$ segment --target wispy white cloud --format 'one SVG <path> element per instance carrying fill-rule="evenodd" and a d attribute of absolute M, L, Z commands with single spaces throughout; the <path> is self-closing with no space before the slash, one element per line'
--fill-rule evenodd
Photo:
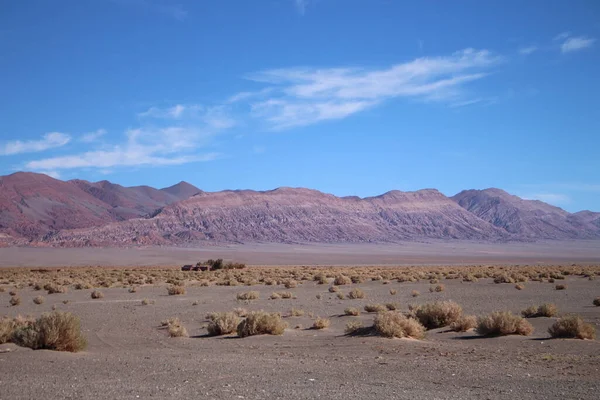
<path fill-rule="evenodd" d="M 152 107 L 145 111 L 137 114 L 139 118 L 146 119 L 161 119 L 182 121 L 191 122 L 201 122 L 215 129 L 224 129 L 233 127 L 236 121 L 226 112 L 226 108 L 222 106 L 207 107 L 196 104 L 178 104 L 173 106 L 164 108 L 156 107 Z"/>
<path fill-rule="evenodd" d="M 103 169 L 116 167 L 149 165 L 156 166 L 185 164 L 185 163 L 214 160 L 220 155 L 216 153 L 198 153 L 198 149 L 206 142 L 211 134 L 194 129 L 177 127 L 169 127 L 155 130 L 145 129 L 137 129 L 126 131 L 126 142 L 104 149 L 89 151 L 67 156 L 48 158 L 32 161 L 25 164 L 25 168 L 29 170 L 43 171 L 82 168 L 99 168 Z"/>
<path fill-rule="evenodd" d="M 0 155 L 13 155 L 27 153 L 40 152 L 55 148 L 61 147 L 67 144 L 71 141 L 70 135 L 58 132 L 51 132 L 43 135 L 42 139 L 25 141 L 18 140 L 10 141 L 0 145 Z"/>
<path fill-rule="evenodd" d="M 578 51 L 592 46 L 596 40 L 596 39 L 583 36 L 577 37 L 570 37 L 564 41 L 561 45 L 561 53 L 568 53 Z"/>
<path fill-rule="evenodd" d="M 416 98 L 421 100 L 454 103 L 472 100 L 465 95 L 463 88 L 467 83 L 482 79 L 490 73 L 490 69 L 501 61 L 501 57 L 497 56 L 486 50 L 466 49 L 445 57 L 424 57 L 382 69 L 350 68 L 294 68 L 267 70 L 248 76 L 251 80 L 269 85 L 272 94 L 268 99 L 250 103 L 254 115 L 267 121 L 273 129 L 285 129 L 297 126 L 307 125 L 326 120 L 343 118 L 379 104 L 388 99 L 400 97 Z"/>
<path fill-rule="evenodd" d="M 567 38 L 572 34 L 568 30 L 557 35 L 552 39 L 555 41 L 561 41 Z"/>
<path fill-rule="evenodd" d="M 56 179 L 60 179 L 61 177 L 60 173 L 58 171 L 54 170 L 50 170 L 46 171 L 39 171 L 39 172 L 49 176 Z"/>
<path fill-rule="evenodd" d="M 304 15 L 305 14 L 308 3 L 308 0 L 294 0 L 295 5 L 296 9 L 300 15 Z"/>
<path fill-rule="evenodd" d="M 532 46 L 522 47 L 518 50 L 520 54 L 524 55 L 528 55 L 533 53 L 539 50 L 539 47 L 534 45 L 530 45 Z"/>
<path fill-rule="evenodd" d="M 107 133 L 105 129 L 100 129 L 96 130 L 96 131 L 83 134 L 80 138 L 79 140 L 82 142 L 87 143 L 91 143 L 96 141 Z"/>

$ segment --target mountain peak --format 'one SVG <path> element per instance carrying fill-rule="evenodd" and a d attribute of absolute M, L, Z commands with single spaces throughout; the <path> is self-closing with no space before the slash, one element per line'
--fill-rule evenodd
<path fill-rule="evenodd" d="M 175 197 L 180 200 L 186 199 L 195 195 L 203 191 L 187 182 L 181 181 L 174 185 L 164 188 L 160 189 L 161 191 L 169 194 Z"/>

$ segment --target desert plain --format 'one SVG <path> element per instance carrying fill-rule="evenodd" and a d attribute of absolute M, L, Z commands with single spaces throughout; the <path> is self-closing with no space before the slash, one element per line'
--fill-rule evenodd
<path fill-rule="evenodd" d="M 9 343 L 0 344 L 0 399 L 67 398 L 126 399 L 151 398 L 262 399 L 371 399 L 596 399 L 600 388 L 600 343 L 596 340 L 551 338 L 548 329 L 562 317 L 574 314 L 597 329 L 600 325 L 600 308 L 592 303 L 600 294 L 600 252 L 595 242 L 521 244 L 512 246 L 454 242 L 450 244 L 307 246 L 269 245 L 214 247 L 203 249 L 150 248 L 144 249 L 0 249 L 0 315 L 37 317 L 51 311 L 69 312 L 78 317 L 88 346 L 80 352 L 39 351 Z M 365 311 L 365 306 L 379 305 L 393 313 L 413 316 L 420 306 L 449 301 L 459 304 L 464 315 L 485 316 L 497 311 L 509 311 L 519 316 L 525 308 L 551 303 L 558 309 L 552 317 L 525 318 L 535 330 L 528 335 L 483 335 L 472 329 L 459 333 L 446 326 L 426 330 L 423 338 L 387 338 L 370 328 L 379 313 Z M 258 310 L 280 314 L 286 328 L 281 335 L 258 335 L 240 338 L 236 333 L 215 336 L 209 335 L 210 313 L 235 311 L 241 317 Z M 218 256 L 249 264 L 245 269 L 198 272 L 180 270 L 181 265 Z M 176 317 L 188 335 L 172 338 L 163 322 Z M 312 328 L 318 318 L 329 320 L 324 329 Z M 169 287 L 183 287 L 182 294 L 169 295 Z M 348 335 L 347 324 L 365 326 Z M 361 312 L 358 316 L 346 315 L 352 307 Z M 349 298 L 351 292 L 363 294 L 363 298 Z M 19 305 L 9 304 L 13 297 L 19 297 Z M 253 291 L 252 300 L 239 299 Z M 38 295 L 44 299 L 39 305 L 33 301 Z"/>

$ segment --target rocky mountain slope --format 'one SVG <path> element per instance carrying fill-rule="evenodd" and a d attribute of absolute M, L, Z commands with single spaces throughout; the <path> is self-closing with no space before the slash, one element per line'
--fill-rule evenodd
<path fill-rule="evenodd" d="M 593 215 L 571 214 L 562 209 L 537 200 L 525 200 L 499 189 L 486 189 L 484 190 L 469 190 L 463 191 L 452 197 L 459 205 L 480 218 L 518 237 L 528 239 L 588 239 L 598 237 L 600 233 L 599 226 L 594 224 Z"/>
<path fill-rule="evenodd" d="M 392 191 L 376 197 L 338 197 L 314 190 L 298 188 L 280 188 L 264 192 L 244 190 L 207 193 L 185 182 L 159 190 L 147 186 L 125 187 L 105 181 L 95 183 L 79 180 L 64 182 L 41 174 L 18 173 L 0 178 L 0 245 L 28 244 L 33 245 L 78 246 L 180 245 L 207 242 L 278 242 L 282 243 L 311 242 L 396 242 L 404 240 L 441 239 L 463 239 L 487 241 L 553 239 L 600 239 L 600 214 L 587 211 L 573 214 L 539 201 L 524 200 L 498 189 L 464 191 L 450 198 L 433 189 L 410 192 Z"/>

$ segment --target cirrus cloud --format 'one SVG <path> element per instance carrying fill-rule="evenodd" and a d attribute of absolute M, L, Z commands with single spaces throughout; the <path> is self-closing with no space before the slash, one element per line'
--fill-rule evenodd
<path fill-rule="evenodd" d="M 10 141 L 0 145 L 0 155 L 15 155 L 25 153 L 29 153 L 40 152 L 55 148 L 61 147 L 67 144 L 71 141 L 70 135 L 58 132 L 51 132 L 43 135 L 42 139 L 25 141 L 18 140 Z"/>

